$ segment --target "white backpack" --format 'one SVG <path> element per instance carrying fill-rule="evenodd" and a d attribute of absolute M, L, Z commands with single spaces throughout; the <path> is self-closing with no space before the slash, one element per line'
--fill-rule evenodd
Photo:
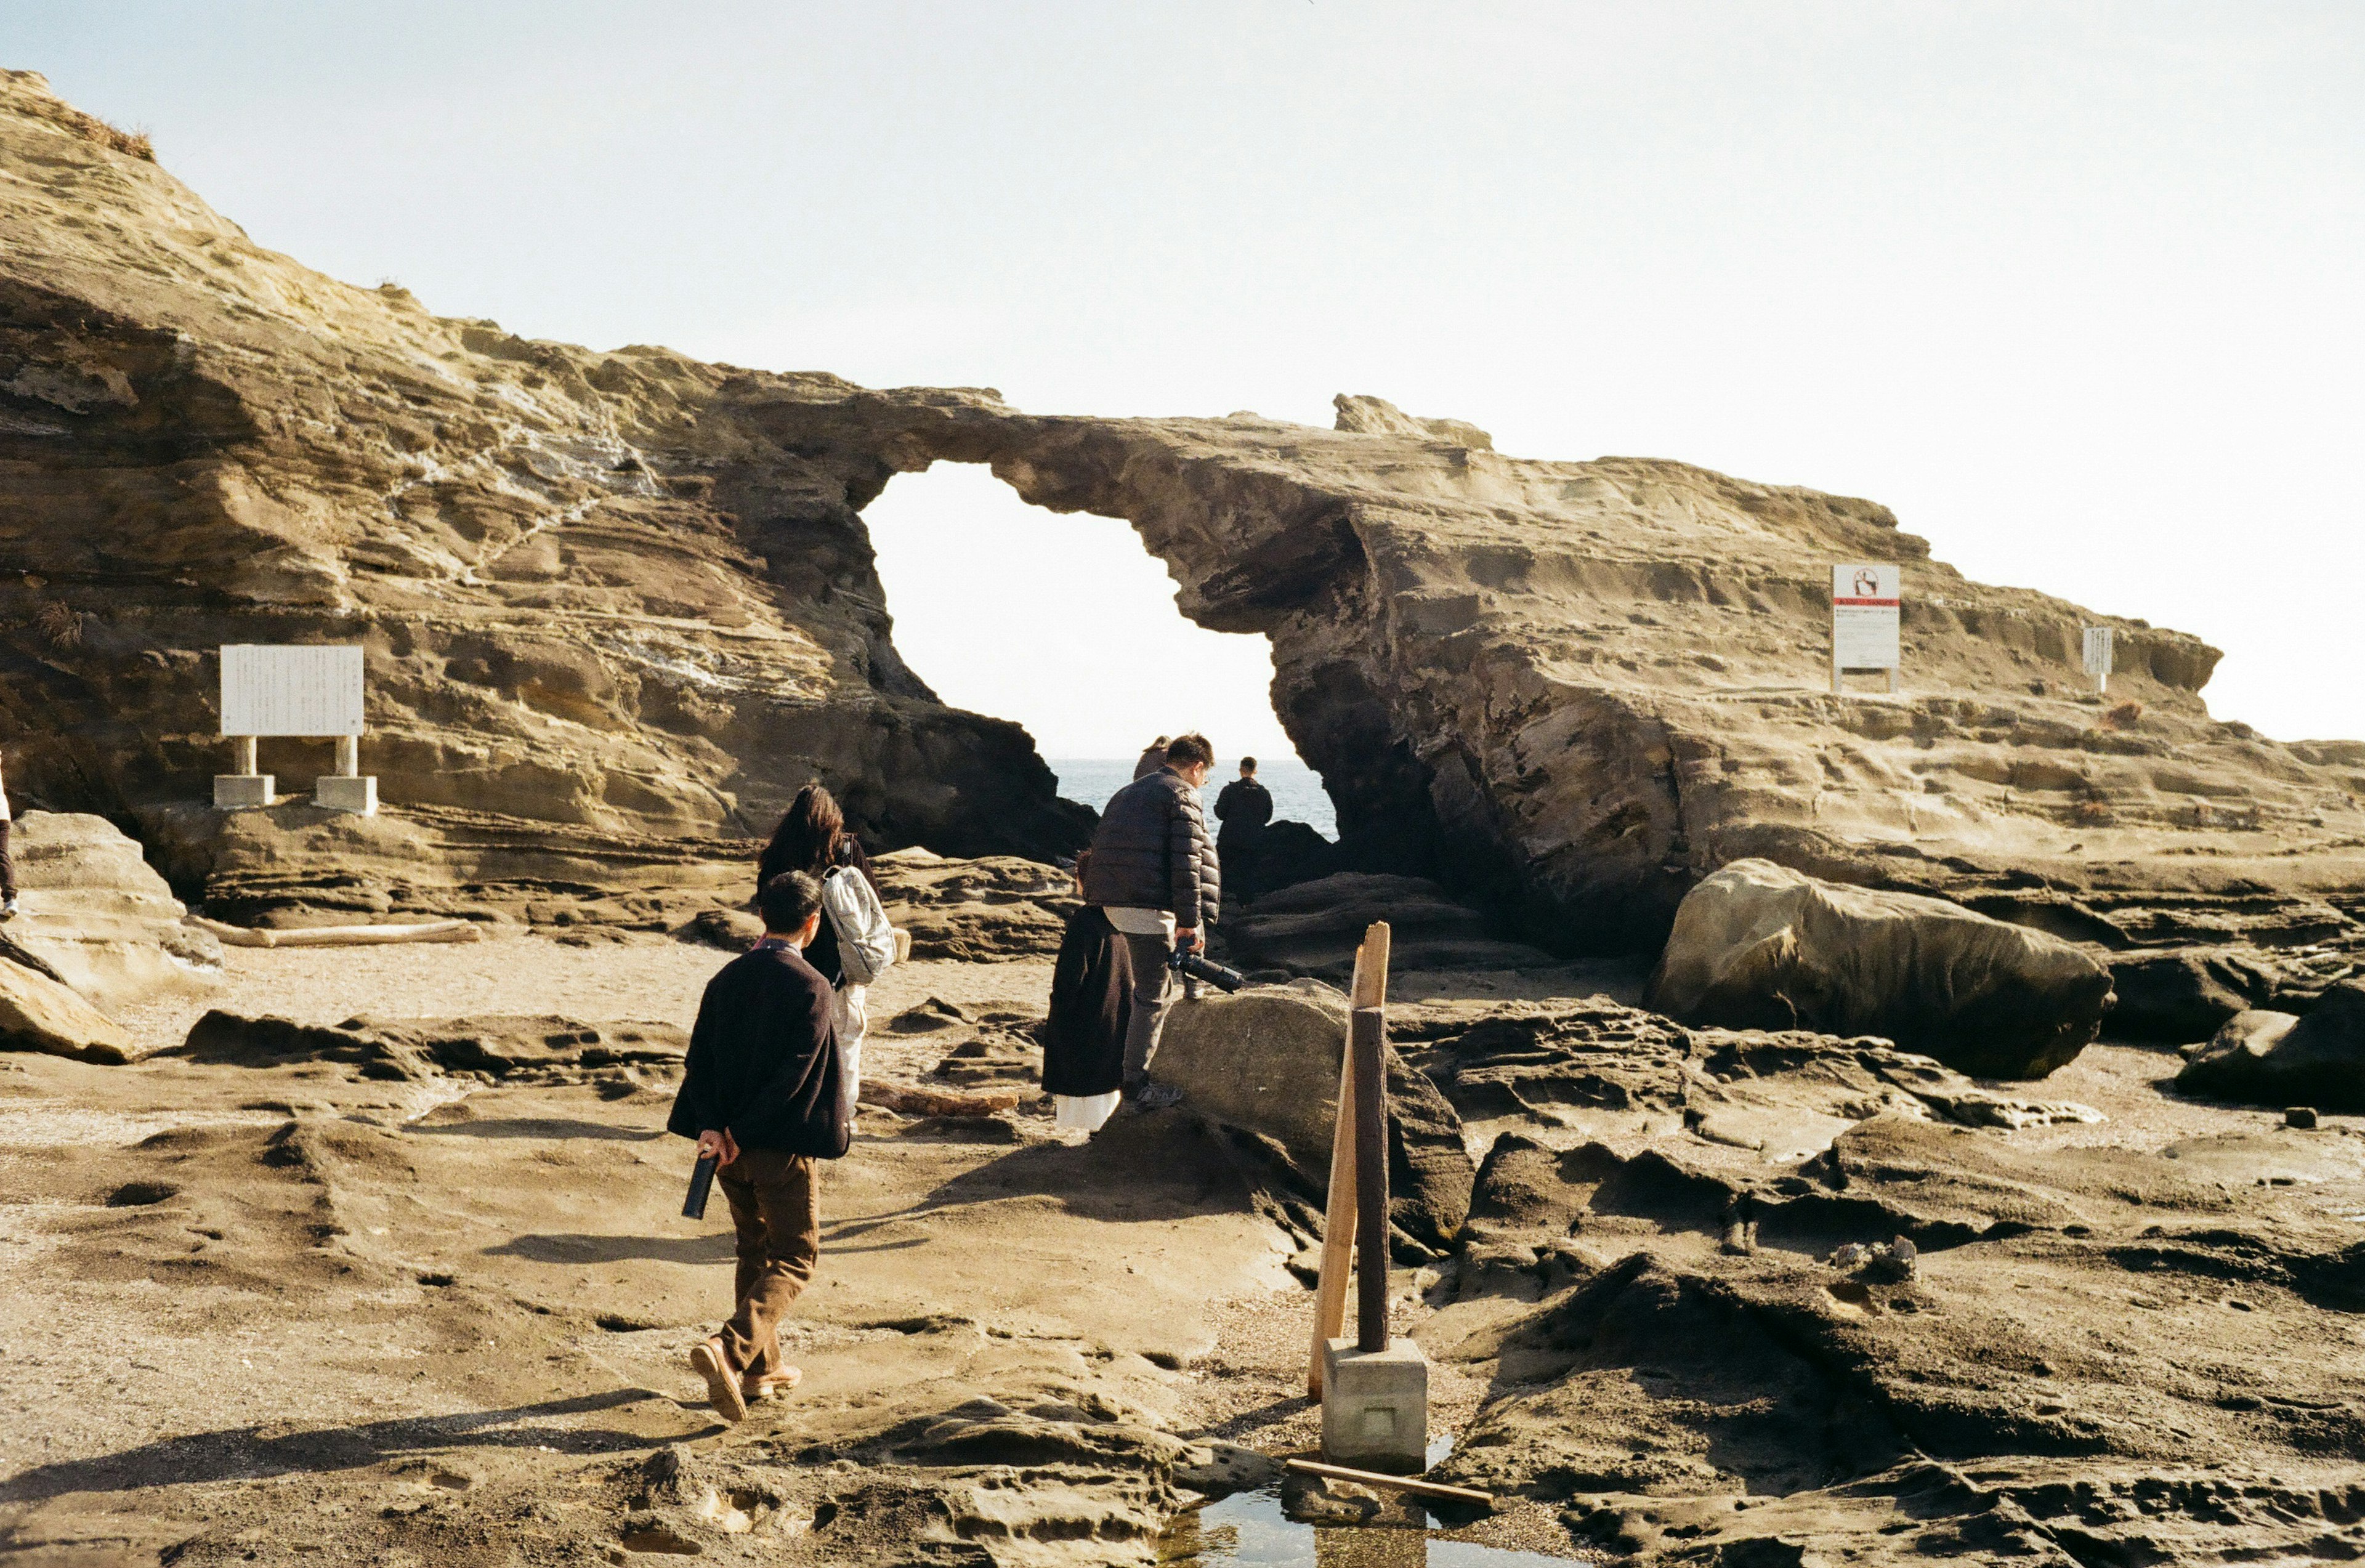
<path fill-rule="evenodd" d="M 824 878 L 822 892 L 823 910 L 836 938 L 838 957 L 846 985 L 869 985 L 892 964 L 895 955 L 894 931 L 877 894 L 866 877 L 850 867 L 832 868 Z"/>

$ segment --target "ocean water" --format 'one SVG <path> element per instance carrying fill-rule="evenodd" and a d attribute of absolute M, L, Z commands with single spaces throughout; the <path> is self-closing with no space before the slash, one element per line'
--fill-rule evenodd
<path fill-rule="evenodd" d="M 1334 808 L 1315 770 L 1295 761 L 1261 761 L 1258 777 L 1274 798 L 1274 819 L 1306 822 L 1328 839 L 1338 836 Z M 1118 759 L 1048 759 L 1048 765 L 1058 778 L 1059 794 L 1100 811 L 1110 796 L 1131 780 L 1138 756 Z M 1237 758 L 1220 759 L 1203 794 L 1210 812 L 1222 785 L 1237 776 Z"/>

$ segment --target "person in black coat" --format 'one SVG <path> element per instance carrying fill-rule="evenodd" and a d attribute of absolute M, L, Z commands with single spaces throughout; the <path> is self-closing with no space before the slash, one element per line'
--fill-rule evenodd
<path fill-rule="evenodd" d="M 1221 878 L 1197 794 L 1214 758 L 1205 737 L 1188 733 L 1170 743 L 1162 768 L 1119 790 L 1109 801 L 1080 871 L 1084 902 L 1100 909 L 1128 946 L 1134 986 L 1124 1063 L 1125 1089 L 1142 1108 L 1156 1109 L 1181 1098 L 1174 1086 L 1151 1083 L 1148 1076 L 1168 1005 L 1169 959 L 1175 948 L 1198 949 L 1219 912 Z"/>
<path fill-rule="evenodd" d="M 1272 820 L 1275 807 L 1270 792 L 1256 778 L 1258 764 L 1253 756 L 1243 756 L 1239 763 L 1239 777 L 1224 787 L 1213 810 L 1221 825 L 1216 839 L 1224 888 L 1243 904 L 1250 899 L 1262 832 Z"/>
<path fill-rule="evenodd" d="M 706 1380 L 714 1408 L 734 1422 L 745 1418 L 747 1399 L 776 1396 L 795 1386 L 801 1373 L 780 1361 L 777 1325 L 813 1278 L 819 1253 L 818 1161 L 844 1156 L 851 1135 L 841 1106 L 832 989 L 801 955 L 822 922 L 820 887 L 809 875 L 792 871 L 773 879 L 759 897 L 767 935 L 753 949 L 727 964 L 706 986 L 686 1056 L 685 1075 L 667 1126 L 673 1134 L 696 1139 L 700 1157 L 714 1157 L 735 1230 L 737 1260 L 734 1315 L 721 1329 L 690 1351 L 690 1365 Z"/>

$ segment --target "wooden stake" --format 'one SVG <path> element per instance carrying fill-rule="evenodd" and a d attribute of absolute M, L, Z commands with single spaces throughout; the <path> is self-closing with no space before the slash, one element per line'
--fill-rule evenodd
<path fill-rule="evenodd" d="M 1351 1271 L 1357 1212 L 1354 1154 L 1353 1053 L 1350 1042 L 1342 1042 L 1342 1056 L 1315 1316 L 1310 1349 L 1307 1390 L 1309 1397 L 1319 1398 L 1323 1393 L 1322 1366 L 1325 1342 L 1343 1333 L 1347 1282 Z M 1392 935 L 1386 923 L 1373 923 L 1359 949 L 1350 997 L 1353 1008 L 1384 1006 Z"/>
<path fill-rule="evenodd" d="M 1322 1397 L 1325 1342 L 1339 1336 L 1343 1327 L 1347 1285 L 1351 1270 L 1356 1204 L 1354 1190 L 1353 1051 L 1343 1047 L 1340 1078 L 1307 1381 L 1308 1397 Z"/>
<path fill-rule="evenodd" d="M 1317 1476 L 1398 1490 L 1413 1495 L 1492 1507 L 1495 1500 L 1489 1493 L 1407 1476 L 1386 1474 L 1299 1459 L 1285 1461 L 1286 1470 Z"/>
<path fill-rule="evenodd" d="M 1355 1176 L 1357 1224 L 1358 1349 L 1367 1353 L 1384 1351 L 1388 1347 L 1389 1193 L 1384 1014 L 1377 1007 L 1354 1010 L 1351 1019 L 1351 1050 L 1354 1060 Z"/>

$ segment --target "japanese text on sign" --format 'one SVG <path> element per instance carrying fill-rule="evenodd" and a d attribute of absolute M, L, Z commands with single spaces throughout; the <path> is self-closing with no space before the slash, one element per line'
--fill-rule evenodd
<path fill-rule="evenodd" d="M 221 648 L 221 734 L 226 736 L 319 736 L 359 735 L 363 731 L 364 670 L 363 647 L 357 644 L 285 646 L 234 644 Z"/>
<path fill-rule="evenodd" d="M 1900 664 L 1900 571 L 1896 564 L 1844 564 L 1833 567 L 1833 644 L 1834 666 L 1841 669 L 1896 669 Z"/>

